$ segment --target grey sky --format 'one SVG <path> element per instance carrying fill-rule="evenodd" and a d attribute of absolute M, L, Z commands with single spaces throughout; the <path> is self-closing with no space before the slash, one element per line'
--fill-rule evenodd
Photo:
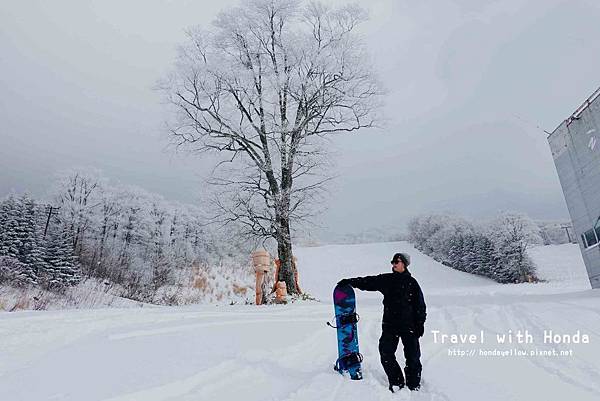
<path fill-rule="evenodd" d="M 600 3 L 594 0 L 514 0 L 492 1 L 475 0 L 433 1 L 376 0 L 363 3 L 371 12 L 371 21 L 362 29 L 376 65 L 390 92 L 387 101 L 388 124 L 385 130 L 335 137 L 337 181 L 322 222 L 332 232 L 351 232 L 373 227 L 403 225 L 410 216 L 426 211 L 449 210 L 473 217 L 489 217 L 501 209 L 521 209 L 535 218 L 558 219 L 568 216 L 545 136 L 535 125 L 551 131 L 600 84 Z M 111 179 L 140 186 L 174 200 L 194 202 L 210 162 L 165 152 L 166 140 L 160 136 L 165 115 L 158 93 L 151 89 L 158 78 L 171 68 L 176 46 L 184 40 L 183 28 L 196 24 L 208 24 L 220 9 L 236 1 L 5 1 L 0 4 L 0 195 L 27 190 L 36 195 L 43 194 L 56 171 L 75 166 L 95 166 Z"/>

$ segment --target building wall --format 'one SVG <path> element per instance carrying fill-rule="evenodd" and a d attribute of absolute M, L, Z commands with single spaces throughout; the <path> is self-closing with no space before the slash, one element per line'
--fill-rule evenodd
<path fill-rule="evenodd" d="M 593 228 L 597 222 L 600 227 L 600 97 L 596 97 L 591 103 L 561 124 L 548 138 L 552 153 L 573 225 L 592 287 L 600 289 L 600 244 L 588 247 L 581 235 Z"/>

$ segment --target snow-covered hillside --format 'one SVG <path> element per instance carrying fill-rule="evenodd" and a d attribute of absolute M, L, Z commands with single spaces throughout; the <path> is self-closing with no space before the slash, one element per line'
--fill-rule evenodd
<path fill-rule="evenodd" d="M 502 400 L 600 400 L 600 291 L 590 289 L 577 244 L 533 248 L 530 253 L 540 267 L 539 276 L 549 282 L 537 284 L 503 285 L 450 269 L 417 252 L 409 244 L 401 242 L 363 245 L 340 245 L 297 249 L 302 287 L 322 301 L 281 306 L 201 306 L 6 313 L 0 315 L 0 400 L 244 400 L 308 400 Z M 324 324 L 332 315 L 330 296 L 333 285 L 341 278 L 389 271 L 391 254 L 404 250 L 412 255 L 411 271 L 423 287 L 428 307 L 426 333 L 421 342 L 423 369 L 423 389 L 416 394 L 404 389 L 398 394 L 389 394 L 377 349 L 380 332 L 381 296 L 375 293 L 358 292 L 359 336 L 363 362 L 364 381 L 351 381 L 333 371 L 332 366 L 337 356 L 335 331 Z M 433 332 L 449 334 L 478 334 L 485 331 L 485 343 L 463 345 L 435 342 Z M 591 342 L 584 344 L 543 344 L 543 330 L 564 334 L 588 334 Z M 479 356 L 480 351 L 535 351 L 572 351 L 572 356 Z M 495 335 L 525 329 L 536 339 L 534 344 L 496 344 Z M 450 356 L 451 350 L 467 352 L 465 356 Z"/>

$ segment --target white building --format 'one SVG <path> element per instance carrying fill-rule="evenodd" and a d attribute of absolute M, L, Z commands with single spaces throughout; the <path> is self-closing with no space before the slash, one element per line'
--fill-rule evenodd
<path fill-rule="evenodd" d="M 549 135 L 548 139 L 575 233 L 577 237 L 591 284 L 593 288 L 600 288 L 600 112 L 600 87 L 568 118 Z"/>

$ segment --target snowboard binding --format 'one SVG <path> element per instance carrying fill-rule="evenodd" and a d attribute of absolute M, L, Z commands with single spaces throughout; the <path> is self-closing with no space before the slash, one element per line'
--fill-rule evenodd
<path fill-rule="evenodd" d="M 336 364 L 335 362 L 334 370 L 340 372 L 347 370 L 351 367 L 355 365 L 360 364 L 363 360 L 362 354 L 358 353 L 352 353 L 337 359 Z"/>
<path fill-rule="evenodd" d="M 360 318 L 360 316 L 356 313 L 350 313 L 352 314 L 348 314 L 340 316 L 338 320 L 339 322 L 339 326 L 335 326 L 328 321 L 327 324 L 329 327 L 336 328 L 336 329 L 342 326 L 349 324 L 354 324 L 358 322 Z M 336 317 L 333 318 L 336 319 Z"/>
<path fill-rule="evenodd" d="M 348 371 L 352 380 L 362 380 L 362 373 L 360 368 L 360 364 L 363 360 L 362 354 L 358 353 L 353 353 L 337 359 L 333 369 L 341 374 L 346 371 Z"/>

